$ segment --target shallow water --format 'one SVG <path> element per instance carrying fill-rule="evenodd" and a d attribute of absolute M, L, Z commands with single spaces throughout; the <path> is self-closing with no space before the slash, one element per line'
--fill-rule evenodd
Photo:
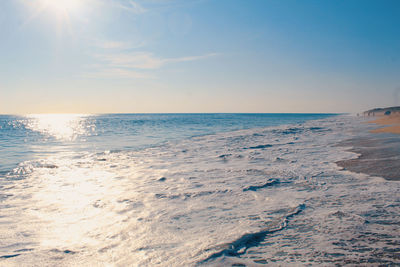
<path fill-rule="evenodd" d="M 14 118 L 16 135 L 15 146 L 6 140 L 7 131 L 2 128 L 2 160 L 6 158 L 0 183 L 0 264 L 14 266 L 76 266 L 80 265 L 97 266 L 155 266 L 236 265 L 261 266 L 266 264 L 285 265 L 313 264 L 317 265 L 352 264 L 391 264 L 400 262 L 399 247 L 400 200 L 399 183 L 340 170 L 334 162 L 358 156 L 335 144 L 357 136 L 368 136 L 369 125 L 357 123 L 363 119 L 350 116 L 294 115 L 280 118 L 240 117 L 240 115 L 216 115 L 193 123 L 186 117 L 171 122 L 168 116 L 161 123 L 159 118 L 152 124 L 153 117 L 141 125 L 132 126 L 132 118 L 126 117 L 114 127 L 109 126 L 117 115 L 105 115 L 99 118 L 81 116 L 59 119 Z"/>

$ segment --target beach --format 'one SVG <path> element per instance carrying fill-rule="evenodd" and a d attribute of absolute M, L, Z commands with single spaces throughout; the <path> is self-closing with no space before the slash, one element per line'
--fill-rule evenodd
<path fill-rule="evenodd" d="M 386 115 L 380 116 L 370 121 L 367 122 L 369 123 L 373 123 L 382 126 L 384 126 L 377 129 L 371 130 L 372 133 L 389 133 L 400 134 L 400 113 L 396 113 L 391 115 Z"/>
<path fill-rule="evenodd" d="M 351 159 L 337 162 L 337 164 L 347 170 L 359 173 L 363 173 L 374 176 L 382 177 L 388 180 L 399 181 L 400 179 L 400 134 L 400 116 L 397 114 L 393 115 L 385 115 L 373 117 L 372 119 L 364 122 L 371 125 L 375 124 L 381 126 L 378 128 L 369 130 L 370 135 L 355 138 L 344 141 L 339 144 L 341 146 L 348 146 L 352 148 L 347 151 L 350 151 L 359 154 L 359 158 Z"/>
<path fill-rule="evenodd" d="M 400 0 L 378 1 L 305 1 L 99 0 L 0 0 L 0 232 L 0 267 L 141 266 L 175 267 L 346 266 L 400 266 L 400 19 Z"/>

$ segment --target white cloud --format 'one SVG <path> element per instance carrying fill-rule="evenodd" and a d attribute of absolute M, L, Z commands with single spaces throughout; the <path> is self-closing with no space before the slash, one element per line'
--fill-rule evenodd
<path fill-rule="evenodd" d="M 94 56 L 100 61 L 98 64 L 94 64 L 86 67 L 91 70 L 83 74 L 83 77 L 90 78 L 120 78 L 143 79 L 156 78 L 148 71 L 158 69 L 169 63 L 194 61 L 209 58 L 218 54 L 207 54 L 199 56 L 194 56 L 171 58 L 164 58 L 166 59 L 155 57 L 152 53 L 146 52 L 134 52 L 136 53 L 125 54 L 121 53 L 117 54 L 99 54 Z"/>
<path fill-rule="evenodd" d="M 136 14 L 141 14 L 146 12 L 147 10 L 138 3 L 138 2 L 130 0 L 111 0 L 113 4 L 113 6 L 127 11 Z"/>
<path fill-rule="evenodd" d="M 213 53 L 195 56 L 191 56 L 167 58 L 157 57 L 153 53 L 142 51 L 131 51 L 144 46 L 144 42 L 133 45 L 132 43 L 119 41 L 92 39 L 94 52 L 90 52 L 91 56 L 95 59 L 96 63 L 86 66 L 87 72 L 82 76 L 90 78 L 106 77 L 125 78 L 154 78 L 154 75 L 149 75 L 149 71 L 158 69 L 168 64 L 193 61 L 201 60 L 218 55 Z"/>
<path fill-rule="evenodd" d="M 164 59 L 165 63 L 172 62 L 182 62 L 193 61 L 205 59 L 211 57 L 217 56 L 219 54 L 215 53 L 208 53 L 208 54 L 197 56 L 191 56 L 176 58 Z"/>
<path fill-rule="evenodd" d="M 109 50 L 120 51 L 136 49 L 145 46 L 146 43 L 143 41 L 135 41 L 137 42 L 129 41 L 131 42 L 117 41 L 100 39 L 92 38 L 94 39 L 90 39 L 91 45 L 94 48 L 99 48 L 103 50 Z"/>
<path fill-rule="evenodd" d="M 111 41 L 106 41 L 102 42 L 98 42 L 96 46 L 105 49 L 127 49 L 131 48 L 131 46 L 130 44 L 125 42 Z"/>
<path fill-rule="evenodd" d="M 163 60 L 159 58 L 154 57 L 151 53 L 145 52 L 135 52 L 133 53 L 129 53 L 123 54 L 125 53 L 113 54 L 106 54 L 96 55 L 96 58 L 105 64 L 109 66 L 122 68 L 137 69 L 157 69 L 163 65 Z"/>
<path fill-rule="evenodd" d="M 106 54 L 96 55 L 96 58 L 103 62 L 105 64 L 109 66 L 121 68 L 149 70 L 152 69 L 156 69 L 160 68 L 166 64 L 176 62 L 183 62 L 194 61 L 203 59 L 211 57 L 216 55 L 215 53 L 202 55 L 198 56 L 192 56 L 172 58 L 162 58 L 154 56 L 152 53 L 146 52 L 136 52 L 132 53 Z"/>
<path fill-rule="evenodd" d="M 140 79 L 144 79 L 142 78 L 148 79 L 153 77 L 147 73 L 139 72 L 137 71 L 118 68 L 99 68 L 83 74 L 82 76 L 86 78 L 119 78 Z"/>

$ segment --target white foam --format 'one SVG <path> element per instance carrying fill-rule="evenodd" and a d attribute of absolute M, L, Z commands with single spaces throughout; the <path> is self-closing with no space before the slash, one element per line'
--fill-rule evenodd
<path fill-rule="evenodd" d="M 241 261 L 251 265 L 264 262 L 285 264 L 344 261 L 348 257 L 355 260 L 374 256 L 370 251 L 357 250 L 357 246 L 378 249 L 383 245 L 370 242 L 359 235 L 381 236 L 386 247 L 390 246 L 389 241 L 398 242 L 400 237 L 392 236 L 393 224 L 365 223 L 381 206 L 394 205 L 388 213 L 379 215 L 387 221 L 393 212 L 392 221 L 399 223 L 398 184 L 342 171 L 336 166 L 335 161 L 357 157 L 356 155 L 336 146 L 337 142 L 359 135 L 370 126 L 355 123 L 359 119 L 349 116 L 338 116 L 316 121 L 309 121 L 303 124 L 244 130 L 205 136 L 167 143 L 161 146 L 138 151 L 125 151 L 86 155 L 74 154 L 60 154 L 35 162 L 26 162 L 29 170 L 21 180 L 15 180 L 15 173 L 9 175 L 2 192 L 10 196 L 2 199 L 0 214 L 0 256 L 18 256 L 0 259 L 5 264 L 39 263 L 43 265 L 142 265 L 185 266 L 203 263 L 216 265 Z M 246 244 L 240 259 L 219 253 L 217 249 L 225 244 L 233 244 L 242 237 L 261 232 L 265 234 L 261 241 Z M 290 210 L 304 203 L 305 209 L 288 220 L 288 226 L 278 233 L 273 231 L 275 223 L 290 214 Z M 279 179 L 279 183 L 265 185 L 270 179 Z M 382 255 L 382 260 L 390 260 L 390 252 Z M 214 252 L 217 257 L 205 262 Z M 252 186 L 258 190 L 244 190 Z M 50 169 L 42 166 L 58 166 Z M 347 246 L 337 245 L 343 241 Z"/>

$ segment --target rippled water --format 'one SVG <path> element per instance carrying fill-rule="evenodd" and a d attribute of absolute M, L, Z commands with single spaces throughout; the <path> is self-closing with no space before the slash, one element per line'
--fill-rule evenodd
<path fill-rule="evenodd" d="M 357 136 L 367 136 L 368 125 L 358 123 L 361 119 L 349 116 L 241 114 L 127 115 L 90 116 L 78 115 L 17 117 L 1 116 L 1 157 L 0 204 L 0 265 L 56 266 L 154 266 L 239 265 L 260 266 L 267 264 L 284 265 L 314 264 L 318 265 L 351 264 L 398 264 L 400 239 L 398 232 L 400 220 L 399 183 L 340 170 L 333 162 L 358 156 L 335 145 L 340 141 Z"/>
<path fill-rule="evenodd" d="M 113 114 L 95 115 L 73 114 L 37 114 L 39 115 L 18 116 L 0 115 L 0 172 L 5 172 L 15 167 L 19 163 L 29 159 L 38 158 L 44 158 L 52 154 L 70 152 L 88 153 L 123 150 L 137 150 L 163 143 L 167 141 L 178 140 L 191 137 L 243 129 L 271 126 L 294 123 L 300 123 L 312 119 L 317 119 L 332 116 L 327 114 Z"/>

